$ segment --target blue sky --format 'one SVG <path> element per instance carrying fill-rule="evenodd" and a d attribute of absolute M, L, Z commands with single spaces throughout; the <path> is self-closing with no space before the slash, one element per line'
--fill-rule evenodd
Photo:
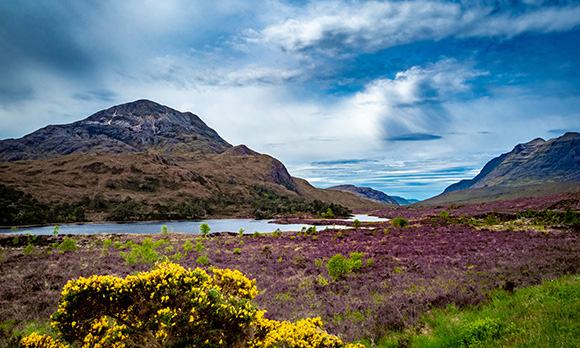
<path fill-rule="evenodd" d="M 536 137 L 553 138 L 567 131 L 580 131 L 580 2 L 570 1 L 281 1 L 271 0 L 179 1 L 85 1 L 49 0 L 41 1 L 1 1 L 0 7 L 0 139 L 20 137 L 48 124 L 61 124 L 76 121 L 110 106 L 144 98 L 181 110 L 194 112 L 232 144 L 244 144 L 257 151 L 272 155 L 285 163 L 292 175 L 307 179 L 320 188 L 344 183 L 372 187 L 393 195 L 422 199 L 438 194 L 451 183 L 475 176 L 488 160 Z"/>

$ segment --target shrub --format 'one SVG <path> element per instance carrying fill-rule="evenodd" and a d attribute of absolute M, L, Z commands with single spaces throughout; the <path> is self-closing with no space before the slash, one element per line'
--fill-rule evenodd
<path fill-rule="evenodd" d="M 199 251 L 198 252 L 203 250 L 204 249 L 204 245 L 200 242 L 197 242 L 195 247 L 195 251 Z"/>
<path fill-rule="evenodd" d="M 403 228 L 407 226 L 408 226 L 408 220 L 407 220 L 403 218 L 394 218 L 392 221 L 392 225 L 395 227 L 399 227 Z"/>
<path fill-rule="evenodd" d="M 119 255 L 125 259 L 126 263 L 130 264 L 141 263 L 148 263 L 153 264 L 158 261 L 162 259 L 157 251 L 153 250 L 164 244 L 158 241 L 155 243 L 152 242 L 152 238 L 146 238 L 142 245 L 135 244 L 131 243 L 127 245 L 133 249 L 129 253 L 125 252 L 120 252 Z"/>
<path fill-rule="evenodd" d="M 203 255 L 199 257 L 198 257 L 196 261 L 196 263 L 203 265 L 207 265 L 209 262 L 208 258 L 206 257 L 208 256 Z"/>
<path fill-rule="evenodd" d="M 62 252 L 72 251 L 75 252 L 77 251 L 77 247 L 75 241 L 69 237 L 68 237 L 63 240 L 63 241 L 59 246 Z"/>
<path fill-rule="evenodd" d="M 358 230 L 359 227 L 360 229 L 361 223 L 358 219 L 357 219 L 356 218 L 353 222 L 354 228 Z"/>
<path fill-rule="evenodd" d="M 258 311 L 251 301 L 257 294 L 255 280 L 250 280 L 238 271 L 215 269 L 213 279 L 204 270 L 186 270 L 177 264 L 161 263 L 152 271 L 128 276 L 123 279 L 111 276 L 95 276 L 71 280 L 65 286 L 60 297 L 58 311 L 52 315 L 52 327 L 58 338 L 33 333 L 21 341 L 22 346 L 29 348 L 64 348 L 66 344 L 82 347 L 204 347 L 243 347 L 264 348 L 269 347 L 362 348 L 362 345 L 344 345 L 340 339 L 324 332 L 320 318 L 307 318 L 294 323 L 264 319 L 264 311 Z"/>
<path fill-rule="evenodd" d="M 118 241 L 114 242 L 114 248 L 117 249 L 124 249 L 125 247 L 122 242 Z"/>
<path fill-rule="evenodd" d="M 202 223 L 199 228 L 201 233 L 204 237 L 207 237 L 211 229 L 209 225 L 206 223 Z"/>
<path fill-rule="evenodd" d="M 191 241 L 187 240 L 183 245 L 182 248 L 184 249 L 185 253 L 186 253 L 191 250 L 193 249 L 193 243 L 192 245 Z"/>
<path fill-rule="evenodd" d="M 350 258 L 349 263 L 351 271 L 352 270 L 356 270 L 361 268 L 362 264 L 362 259 L 363 253 L 352 252 L 351 254 L 350 252 Z"/>
<path fill-rule="evenodd" d="M 501 326 L 499 319 L 483 318 L 465 325 L 462 330 L 460 338 L 461 339 L 461 343 L 460 347 L 473 347 L 480 346 L 484 342 L 490 339 L 494 339 L 499 338 Z"/>
<path fill-rule="evenodd" d="M 337 254 L 331 257 L 327 265 L 327 269 L 331 277 L 335 280 L 343 277 L 347 274 L 351 272 L 351 268 L 349 263 L 341 254 Z"/>
<path fill-rule="evenodd" d="M 24 248 L 22 252 L 24 256 L 25 255 L 30 255 L 34 253 L 35 249 L 30 243 L 26 248 Z"/>
<path fill-rule="evenodd" d="M 239 248 L 235 248 L 233 251 L 234 254 L 241 254 L 241 250 Z"/>

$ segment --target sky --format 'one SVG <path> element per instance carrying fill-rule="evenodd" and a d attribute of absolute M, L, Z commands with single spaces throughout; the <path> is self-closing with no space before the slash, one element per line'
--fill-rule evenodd
<path fill-rule="evenodd" d="M 19 138 L 49 124 L 64 124 L 83 119 L 100 110 L 139 99 L 149 99 L 181 111 L 193 111 L 232 145 L 244 144 L 258 152 L 269 154 L 283 162 L 293 176 L 304 178 L 318 188 L 351 183 L 407 198 L 424 199 L 437 195 L 453 182 L 474 177 L 489 160 L 535 138 L 551 139 L 570 131 L 580 131 L 580 1 L 471 1 L 388 1 L 226 0 L 204 1 L 178 0 L 100 0 L 0 1 L 0 139 Z"/>

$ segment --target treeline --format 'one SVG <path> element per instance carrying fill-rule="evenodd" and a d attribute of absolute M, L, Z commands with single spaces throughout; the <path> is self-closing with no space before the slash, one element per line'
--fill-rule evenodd
<path fill-rule="evenodd" d="M 87 216 L 92 213 L 104 214 L 106 220 L 113 221 L 183 220 L 188 219 L 201 219 L 207 216 L 216 215 L 222 215 L 229 210 L 246 210 L 258 219 L 270 218 L 277 214 L 288 213 L 310 213 L 325 217 L 340 217 L 349 216 L 351 212 L 348 208 L 334 203 L 327 203 L 317 200 L 307 202 L 304 198 L 281 195 L 264 186 L 256 185 L 251 187 L 254 194 L 250 196 L 227 195 L 219 193 L 209 198 L 192 197 L 178 202 L 170 200 L 162 203 L 151 203 L 146 200 L 138 201 L 128 196 L 123 200 L 116 198 L 108 199 L 99 193 L 92 197 L 86 196 L 77 201 L 64 203 L 58 202 L 47 203 L 40 202 L 30 195 L 19 190 L 0 184 L 0 225 L 9 226 L 79 222 L 88 221 Z"/>
<path fill-rule="evenodd" d="M 30 224 L 44 224 L 70 222 L 78 222 L 86 220 L 85 213 L 85 208 L 78 204 L 61 203 L 51 204 L 40 202 L 30 195 L 16 189 L 0 184 L 0 224 L 6 226 L 10 226 Z"/>
<path fill-rule="evenodd" d="M 333 217 L 348 217 L 352 212 L 347 208 L 341 205 L 332 203 L 326 203 L 319 200 L 307 201 L 301 197 L 281 195 L 267 187 L 259 185 L 253 185 L 252 188 L 259 195 L 250 202 L 253 209 L 252 214 L 258 219 L 265 219 L 270 218 L 277 214 L 302 212 L 315 214 L 322 217 L 332 218 Z"/>

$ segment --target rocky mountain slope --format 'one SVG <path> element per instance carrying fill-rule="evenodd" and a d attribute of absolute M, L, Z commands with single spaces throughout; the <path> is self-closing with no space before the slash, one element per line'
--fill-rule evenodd
<path fill-rule="evenodd" d="M 189 112 L 182 113 L 178 111 L 147 100 L 139 100 L 134 102 L 116 106 L 98 112 L 83 120 L 65 125 L 50 125 L 19 139 L 8 139 L 0 142 L 0 161 L 51 159 L 70 154 L 117 153 L 136 153 L 146 151 L 155 151 L 168 153 L 177 152 L 222 153 L 231 146 L 197 116 Z"/>
<path fill-rule="evenodd" d="M 515 146 L 512 151 L 495 158 L 488 162 L 477 176 L 470 180 L 464 180 L 450 186 L 444 191 L 445 193 L 468 188 L 480 188 L 492 186 L 522 186 L 536 184 L 564 182 L 575 182 L 580 181 L 580 133 L 569 132 L 560 137 L 546 141 L 540 138 Z"/>
<path fill-rule="evenodd" d="M 547 141 L 539 138 L 526 143 L 515 146 L 513 150 L 497 157 L 488 162 L 477 176 L 469 180 L 463 180 L 446 188 L 443 194 L 421 203 L 432 203 L 478 201 L 485 201 L 532 196 L 538 196 L 576 190 L 580 185 L 580 133 L 570 132 Z"/>
<path fill-rule="evenodd" d="M 367 199 L 374 201 L 378 203 L 390 205 L 399 205 L 399 203 L 393 198 L 383 192 L 373 189 L 369 187 L 359 187 L 352 185 L 340 185 L 336 186 L 330 187 L 326 190 L 333 190 L 352 193 L 359 197 Z"/>
<path fill-rule="evenodd" d="M 319 200 L 324 202 L 341 204 L 351 209 L 376 209 L 380 204 L 341 192 L 317 189 L 300 179 L 293 178 L 282 163 L 273 157 L 253 151 L 244 145 L 232 146 L 192 113 L 183 113 L 150 101 L 140 100 L 101 111 L 81 121 L 65 125 L 46 127 L 20 139 L 0 140 L 0 185 L 21 191 L 43 204 L 61 207 L 69 212 L 54 212 L 46 207 L 41 208 L 58 217 L 70 215 L 73 221 L 131 220 L 218 216 L 252 216 L 252 211 L 260 211 L 260 217 L 277 211 L 286 204 L 296 205 L 305 200 Z"/>

